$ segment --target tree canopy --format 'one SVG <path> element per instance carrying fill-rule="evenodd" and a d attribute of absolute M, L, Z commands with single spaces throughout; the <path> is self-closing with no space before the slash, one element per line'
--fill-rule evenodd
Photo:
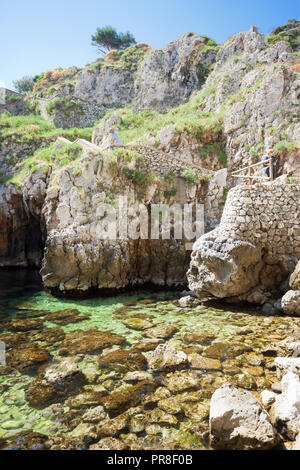
<path fill-rule="evenodd" d="M 31 91 L 33 87 L 34 81 L 33 77 L 29 76 L 25 76 L 19 79 L 20 80 L 13 81 L 13 84 L 18 93 L 27 93 Z"/>
<path fill-rule="evenodd" d="M 92 37 L 92 44 L 97 47 L 98 47 L 99 51 L 105 54 L 110 50 L 115 49 L 119 50 L 123 50 L 132 45 L 137 43 L 134 37 L 129 31 L 124 33 L 120 32 L 119 34 L 116 29 L 111 26 L 106 26 L 102 28 L 97 28 L 96 33 Z"/>

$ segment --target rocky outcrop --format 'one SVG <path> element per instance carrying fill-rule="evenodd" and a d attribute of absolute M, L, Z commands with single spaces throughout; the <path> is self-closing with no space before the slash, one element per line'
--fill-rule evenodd
<path fill-rule="evenodd" d="M 80 71 L 76 70 L 76 74 L 70 77 L 58 86 L 52 86 L 50 96 L 42 92 L 42 101 L 52 104 L 62 97 L 66 97 L 73 102 L 73 110 L 69 107 L 60 106 L 54 111 L 52 116 L 45 114 L 46 119 L 51 120 L 58 127 L 86 127 L 91 125 L 103 115 L 112 110 L 130 103 L 137 109 L 154 109 L 162 111 L 189 97 L 193 91 L 203 84 L 217 53 L 217 44 L 213 41 L 206 37 L 191 33 L 182 36 L 161 49 L 154 50 L 148 45 L 143 43 L 135 45 L 122 52 L 114 51 L 103 59 L 89 65 Z M 30 99 L 41 98 L 41 93 L 39 88 Z M 39 106 L 44 109 L 44 104 L 40 101 Z"/>
<path fill-rule="evenodd" d="M 265 450 L 274 448 L 277 442 L 276 432 L 271 424 L 269 416 L 260 403 L 250 392 L 236 389 L 230 384 L 225 384 L 214 392 L 211 399 L 210 410 L 210 434 L 212 446 L 217 449 L 246 450 Z"/>
<path fill-rule="evenodd" d="M 232 37 L 223 44 L 217 55 L 214 69 L 208 78 L 202 90 L 208 95 L 202 110 L 222 114 L 224 125 L 223 131 L 226 142 L 226 150 L 229 172 L 239 169 L 257 161 L 263 154 L 266 148 L 277 146 L 280 157 L 280 168 L 287 171 L 293 160 L 299 160 L 299 146 L 295 145 L 299 138 L 299 75 L 293 71 L 293 65 L 297 59 L 289 44 L 283 40 L 267 44 L 264 36 L 252 28 L 247 32 L 242 32 Z M 286 144 L 291 141 L 290 147 Z M 262 171 L 257 168 L 257 173 Z"/>
<path fill-rule="evenodd" d="M 161 49 L 151 51 L 144 60 L 139 68 L 135 86 L 134 107 L 138 109 L 149 109 L 164 110 L 173 105 L 190 96 L 191 92 L 199 86 L 200 76 L 202 69 L 201 65 L 207 68 L 207 75 L 209 70 L 208 68 L 214 61 L 217 49 L 209 49 L 204 53 L 205 46 L 207 42 L 207 38 L 194 34 L 186 34 Z"/>
<path fill-rule="evenodd" d="M 138 233 L 140 204 L 142 201 L 148 217 L 151 212 L 151 203 L 170 204 L 176 203 L 180 206 L 191 201 L 204 204 L 208 187 L 205 180 L 191 186 L 181 178 L 176 178 L 170 182 L 164 180 L 153 166 L 154 173 L 150 173 L 151 165 L 147 171 L 147 152 L 140 148 L 140 153 L 128 150 L 133 159 L 129 163 L 119 157 L 118 162 L 112 158 L 110 152 L 100 154 L 98 148 L 90 144 L 78 141 L 86 146 L 86 152 L 81 162 L 80 171 L 75 173 L 72 166 L 51 174 L 43 207 L 47 237 L 41 273 L 44 284 L 50 289 L 62 292 L 82 292 L 94 289 L 116 289 L 148 283 L 164 286 L 178 285 L 185 283 L 185 275 L 189 261 L 189 251 L 184 247 L 188 239 L 172 238 L 140 238 Z M 120 200 L 128 214 L 128 234 L 122 235 L 122 220 L 117 221 L 115 236 L 108 239 L 107 222 L 102 204 L 110 205 L 110 211 L 115 206 L 117 210 L 124 210 L 118 206 Z M 140 177 L 140 182 L 135 183 L 134 177 Z M 129 157 L 125 149 L 124 158 Z"/>
<path fill-rule="evenodd" d="M 113 68 L 107 67 L 99 74 L 99 69 L 96 67 L 92 69 L 83 70 L 79 75 L 75 88 L 74 97 L 85 101 L 89 101 L 106 106 L 114 106 L 119 107 L 122 105 L 127 104 L 133 99 L 134 83 L 133 73 L 123 70 L 116 70 Z"/>
<path fill-rule="evenodd" d="M 265 185 L 257 184 L 252 186 L 238 186 L 229 192 L 220 225 L 217 229 L 203 236 L 194 244 L 190 268 L 187 274 L 190 289 L 200 298 L 213 296 L 219 298 L 234 297 L 259 303 L 264 302 L 273 291 L 290 275 L 300 257 L 299 204 L 300 187 L 295 185 Z"/>
<path fill-rule="evenodd" d="M 41 211 L 42 204 L 46 186 L 42 179 L 37 185 L 33 184 L 30 189 L 26 188 L 24 192 L 12 185 L 0 188 L 0 266 L 12 266 L 25 267 L 30 266 L 39 267 L 41 263 L 43 249 L 44 239 Z"/>
<path fill-rule="evenodd" d="M 290 278 L 289 284 L 292 290 L 290 290 L 285 294 L 281 300 L 282 306 L 283 311 L 287 314 L 294 315 L 300 315 L 300 261 L 296 267 Z"/>
<path fill-rule="evenodd" d="M 24 115 L 28 113 L 24 100 L 24 96 L 21 94 L 8 89 L 0 88 L 0 112 L 7 111 L 13 115 Z"/>
<path fill-rule="evenodd" d="M 288 372 L 281 380 L 281 385 L 282 393 L 276 397 L 271 413 L 276 427 L 282 435 L 291 440 L 294 440 L 300 431 L 300 415 L 299 411 L 300 407 L 300 385 L 299 376 L 292 372 Z"/>

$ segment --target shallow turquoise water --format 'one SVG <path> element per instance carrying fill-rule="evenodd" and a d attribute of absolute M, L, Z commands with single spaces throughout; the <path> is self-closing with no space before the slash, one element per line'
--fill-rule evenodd
<path fill-rule="evenodd" d="M 53 312 L 65 309 L 76 309 L 83 314 L 89 314 L 89 319 L 76 323 L 71 323 L 63 326 L 44 321 L 44 328 L 61 328 L 66 332 L 76 329 L 97 329 L 120 334 L 126 337 L 128 343 L 127 347 L 143 339 L 143 332 L 126 327 L 122 322 L 123 316 L 133 316 L 138 313 L 146 315 L 153 325 L 164 324 L 177 326 L 178 330 L 172 338 L 167 341 L 169 345 L 181 349 L 185 346 L 182 340 L 183 336 L 188 333 L 213 333 L 216 337 L 213 342 L 224 342 L 228 343 L 236 341 L 236 331 L 242 327 L 251 325 L 261 337 L 260 345 L 268 344 L 268 338 L 262 338 L 266 328 L 265 318 L 258 309 L 245 309 L 240 311 L 236 308 L 230 308 L 226 305 L 210 306 L 201 306 L 191 309 L 183 309 L 173 304 L 171 300 L 180 297 L 179 292 L 159 292 L 141 289 L 112 297 L 96 297 L 80 300 L 57 298 L 49 294 L 42 289 L 40 278 L 37 272 L 25 270 L 15 271 L 0 270 L 0 320 L 11 321 L 26 317 L 28 313 L 42 309 L 41 320 L 46 312 Z M 30 429 L 47 434 L 56 434 L 60 432 L 57 426 L 57 418 L 50 416 L 46 409 L 42 410 L 35 410 L 28 405 L 24 397 L 24 390 L 33 377 L 16 371 L 5 375 L 0 375 L 0 438 L 8 438 L 20 431 Z M 95 367 L 95 358 L 87 355 L 78 363 L 84 372 Z M 242 337 L 243 343 L 252 345 L 253 339 L 250 334 Z M 142 304 L 138 300 L 150 298 L 156 300 L 151 304 Z M 58 348 L 49 348 L 52 356 L 58 355 Z M 135 301 L 135 305 L 123 306 L 126 301 Z M 286 317 L 281 323 L 288 325 L 290 320 Z M 64 407 L 63 411 L 68 411 L 68 407 Z M 2 328 L 2 333 L 8 332 Z"/>

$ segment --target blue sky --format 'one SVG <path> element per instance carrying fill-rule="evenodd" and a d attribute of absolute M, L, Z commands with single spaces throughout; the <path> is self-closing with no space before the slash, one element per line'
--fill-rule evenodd
<path fill-rule="evenodd" d="M 96 48 L 91 45 L 91 36 L 99 26 L 112 25 L 119 31 L 131 31 L 138 42 L 147 42 L 154 47 L 162 47 L 182 34 L 190 31 L 210 36 L 218 42 L 224 41 L 231 35 L 243 30 L 248 30 L 253 23 L 258 26 L 260 31 L 267 34 L 275 27 L 286 22 L 290 18 L 300 19 L 300 0 L 126 0 L 11 0 L 1 2 L 0 13 L 1 17 L 0 36 L 0 81 L 4 82 L 6 87 L 12 88 L 12 81 L 26 75 L 34 75 L 56 67 L 83 66 L 97 58 Z"/>

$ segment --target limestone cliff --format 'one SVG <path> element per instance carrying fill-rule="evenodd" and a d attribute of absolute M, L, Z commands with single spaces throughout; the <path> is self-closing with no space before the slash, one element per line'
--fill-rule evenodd
<path fill-rule="evenodd" d="M 1 185 L 0 226 L 1 241 L 0 262 L 2 266 L 39 266 L 42 258 L 42 275 L 45 286 L 57 291 L 88 291 L 92 289 L 113 289 L 150 282 L 159 285 L 176 285 L 184 283 L 190 257 L 184 240 L 133 240 L 128 238 L 112 242 L 98 238 L 98 227 L 102 220 L 96 209 L 101 202 L 116 203 L 120 195 L 128 197 L 131 222 L 135 221 L 135 210 L 142 201 L 150 212 L 151 203 L 203 203 L 205 210 L 205 231 L 217 228 L 196 243 L 189 273 L 190 287 L 200 295 L 264 300 L 288 277 L 298 257 L 298 246 L 290 245 L 291 231 L 297 243 L 299 209 L 296 202 L 293 212 L 282 214 L 283 223 L 290 228 L 286 239 L 279 226 L 273 227 L 267 209 L 257 212 L 265 196 L 269 198 L 277 211 L 294 204 L 298 186 L 292 185 L 238 189 L 230 192 L 220 227 L 216 228 L 220 222 L 232 171 L 259 160 L 270 145 L 279 157 L 282 183 L 295 183 L 300 164 L 299 151 L 299 22 L 291 21 L 266 37 L 255 28 L 236 34 L 220 45 L 204 36 L 189 33 L 156 51 L 142 42 L 123 51 L 114 51 L 81 70 L 75 67 L 47 71 L 39 77 L 32 93 L 25 98 L 27 116 L 0 115 L 0 181 Z M 107 131 L 116 126 L 125 148 L 106 148 Z M 283 236 L 287 251 L 273 253 L 273 244 L 278 242 Z M 243 199 L 248 190 L 247 211 L 234 199 L 236 194 Z M 239 226 L 233 229 L 228 220 L 235 217 Z M 275 237 L 271 243 L 265 241 L 266 233 Z M 285 201 L 285 191 L 291 200 Z"/>

